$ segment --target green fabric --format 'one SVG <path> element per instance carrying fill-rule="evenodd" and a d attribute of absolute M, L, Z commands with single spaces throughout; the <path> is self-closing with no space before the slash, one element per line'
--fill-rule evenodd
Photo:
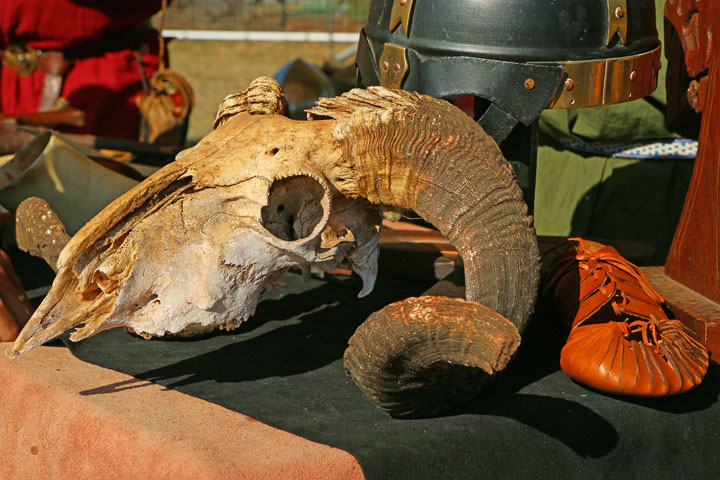
<path fill-rule="evenodd" d="M 564 110 L 548 110 L 541 115 L 535 199 L 535 225 L 539 235 L 566 236 L 590 236 L 612 239 L 639 241 L 655 248 L 655 264 L 664 263 L 682 208 L 692 172 L 693 162 L 688 160 L 624 159 L 593 156 L 567 150 L 554 141 L 552 137 L 563 137 L 584 142 L 616 142 L 649 139 L 669 139 L 675 136 L 664 127 L 665 90 L 665 67 L 659 74 L 658 88 L 649 98 L 611 106 Z M 664 1 L 656 0 L 657 26 L 662 39 L 662 15 Z"/>
<path fill-rule="evenodd" d="M 692 172 L 693 162 L 686 160 L 644 160 L 597 157 L 566 150 L 545 136 L 544 143 L 539 149 L 535 200 L 535 224 L 538 235 L 567 236 L 580 236 L 637 241 L 655 247 L 655 263 L 662 264 L 667 254 L 682 208 Z"/>

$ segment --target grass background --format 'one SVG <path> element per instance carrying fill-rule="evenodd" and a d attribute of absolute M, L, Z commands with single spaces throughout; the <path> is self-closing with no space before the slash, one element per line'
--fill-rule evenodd
<path fill-rule="evenodd" d="M 210 131 L 218 106 L 225 96 L 245 89 L 252 80 L 263 75 L 272 76 L 289 61 L 300 58 L 319 66 L 350 45 L 344 44 L 282 42 L 231 42 L 174 40 L 169 43 L 170 66 L 188 79 L 195 93 L 195 107 L 191 115 L 187 141 L 197 141 Z M 367 18 L 370 0 L 172 0 L 163 19 L 161 14 L 156 14 L 151 21 L 157 28 L 162 24 L 167 29 L 248 30 L 359 32 Z M 352 63 L 354 59 L 349 57 L 340 67 Z"/>
<path fill-rule="evenodd" d="M 188 141 L 197 141 L 212 130 L 212 126 L 218 106 L 225 96 L 245 89 L 252 80 L 260 76 L 272 76 L 286 63 L 299 57 L 320 66 L 332 57 L 330 44 L 322 43 L 272 42 L 229 42 L 176 40 L 169 43 L 170 67 L 185 76 L 192 86 L 195 94 L 195 106 L 190 118 Z M 334 44 L 333 53 L 338 53 L 347 44 Z M 346 62 L 352 63 L 353 57 Z"/>
<path fill-rule="evenodd" d="M 165 28 L 177 29 L 273 30 L 301 31 L 337 31 L 350 32 L 357 31 L 358 25 L 365 24 L 371 0 L 195 0 L 176 0 L 168 7 L 165 19 Z"/>

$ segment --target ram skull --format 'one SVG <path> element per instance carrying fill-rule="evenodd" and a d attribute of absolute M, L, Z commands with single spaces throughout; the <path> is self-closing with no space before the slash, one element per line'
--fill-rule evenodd
<path fill-rule="evenodd" d="M 410 358 L 415 345 L 404 345 L 382 362 L 372 360 L 384 347 L 359 350 L 386 336 L 385 323 L 394 321 L 394 329 L 416 329 L 401 339 L 438 347 L 440 354 L 423 354 L 432 364 L 420 365 L 419 375 L 438 378 L 458 379 L 437 366 L 446 363 L 480 371 L 488 377 L 503 368 L 515 350 L 534 305 L 539 274 L 539 256 L 534 231 L 513 172 L 494 141 L 474 121 L 449 103 L 415 93 L 375 87 L 321 100 L 308 114 L 309 121 L 293 121 L 281 115 L 285 103 L 278 85 L 268 78 L 255 80 L 248 90 L 226 99 L 216 121 L 217 128 L 192 148 L 108 206 L 73 237 L 58 259 L 59 271 L 52 288 L 9 352 L 13 357 L 83 323 L 70 337 L 77 341 L 113 327 L 127 326 L 147 336 L 178 332 L 193 324 L 234 328 L 253 313 L 261 292 L 293 265 L 331 269 L 347 263 L 364 279 L 363 295 L 371 291 L 375 277 L 380 205 L 414 210 L 445 235 L 464 257 L 466 300 L 411 299 L 388 308 L 366 330 L 359 329 L 346 354 L 346 367 L 360 388 L 381 407 L 398 416 L 422 416 L 454 404 L 423 401 L 416 391 L 421 380 L 404 377 L 397 358 Z"/>

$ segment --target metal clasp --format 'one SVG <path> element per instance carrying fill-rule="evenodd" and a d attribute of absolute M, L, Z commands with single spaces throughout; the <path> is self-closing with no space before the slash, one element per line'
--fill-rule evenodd
<path fill-rule="evenodd" d="M 619 30 L 623 43 L 627 44 L 627 19 L 628 15 L 627 8 L 627 0 L 608 0 L 608 32 L 606 45 L 609 45 L 612 39 Z"/>
<path fill-rule="evenodd" d="M 24 76 L 30 75 L 37 67 L 39 54 L 38 50 L 23 43 L 16 42 L 11 44 L 3 50 L 3 58 L 2 56 L 3 65 L 8 66 L 16 71 L 19 75 Z"/>
<path fill-rule="evenodd" d="M 406 48 L 395 44 L 386 43 L 379 61 L 380 78 L 381 86 L 400 89 L 409 67 L 406 55 Z"/>

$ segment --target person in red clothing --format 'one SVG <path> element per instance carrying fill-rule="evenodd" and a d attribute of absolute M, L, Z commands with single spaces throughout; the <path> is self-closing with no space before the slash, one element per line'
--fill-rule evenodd
<path fill-rule="evenodd" d="M 80 119 L 73 117 L 60 129 L 76 133 L 89 133 L 102 136 L 131 139 L 138 139 L 139 114 L 135 101 L 143 92 L 142 68 L 147 79 L 157 69 L 159 60 L 158 34 L 150 25 L 148 19 L 161 8 L 161 0 L 1 0 L 0 5 L 0 49 L 3 53 L 3 64 L 0 70 L 0 113 L 6 115 L 36 114 L 71 107 L 80 111 Z"/>
<path fill-rule="evenodd" d="M 9 118 L 26 123 L 51 127 L 73 133 L 87 133 L 107 137 L 138 139 L 140 116 L 135 100 L 144 93 L 143 76 L 148 79 L 159 67 L 159 36 L 150 26 L 149 18 L 162 7 L 163 0 L 0 0 L 0 120 Z M 0 342 L 14 340 L 32 312 L 32 308 L 5 252 L 0 249 Z"/>

